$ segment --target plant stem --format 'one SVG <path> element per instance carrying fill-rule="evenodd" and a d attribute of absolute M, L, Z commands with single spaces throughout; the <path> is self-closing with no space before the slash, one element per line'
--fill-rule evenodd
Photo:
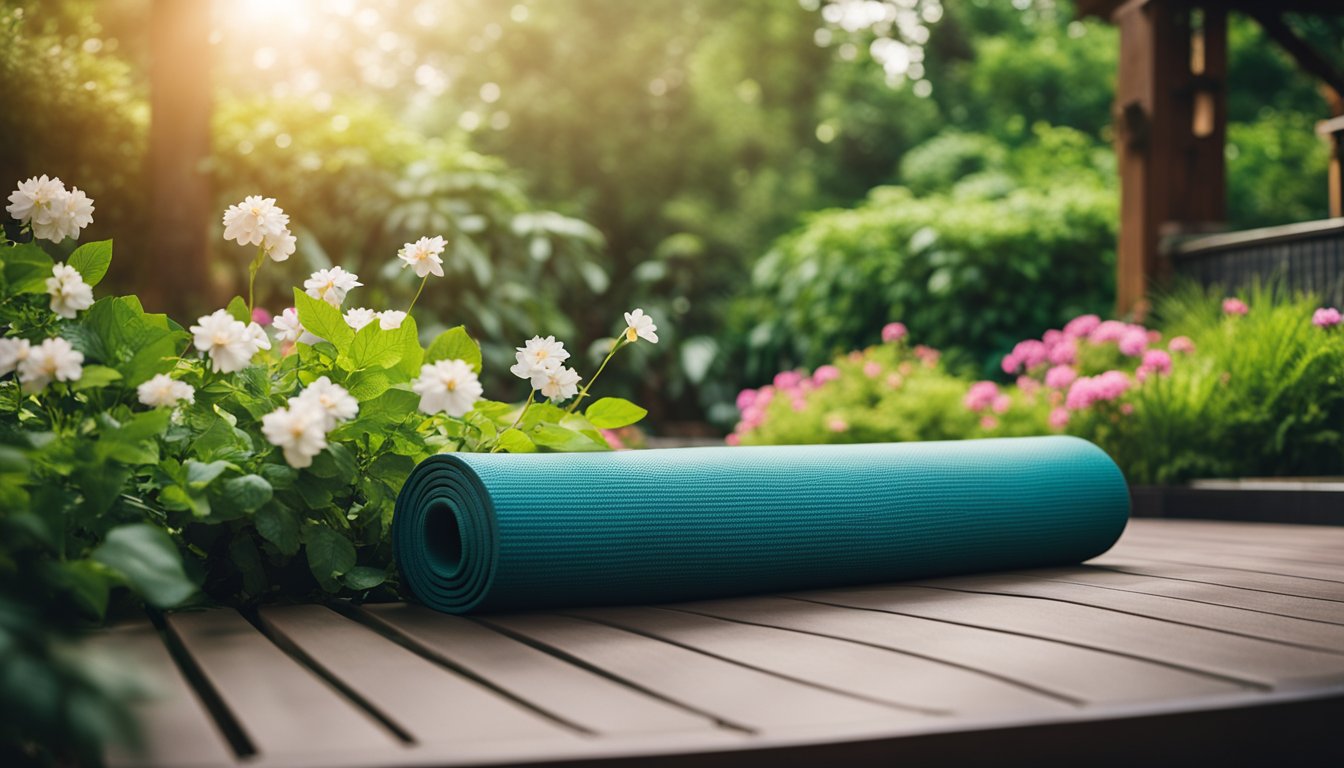
<path fill-rule="evenodd" d="M 258 251 L 256 255 L 249 266 L 249 276 L 247 304 L 249 314 L 250 316 L 254 308 L 254 285 L 256 276 L 261 267 L 264 262 L 265 256 L 265 247 L 263 245 L 258 247 Z"/>
<path fill-rule="evenodd" d="M 587 395 L 591 387 L 603 371 L 608 363 L 616 353 L 617 351 L 628 343 L 624 337 L 623 337 L 613 343 L 612 348 L 604 359 L 596 372 L 591 379 L 587 382 L 566 411 L 568 413 L 574 413 L 582 401 Z"/>
<path fill-rule="evenodd" d="M 409 315 L 419 297 L 423 291 L 429 276 L 427 273 L 423 278 L 419 287 L 406 311 L 408 315 Z"/>
<path fill-rule="evenodd" d="M 502 432 L 500 434 L 509 430 L 517 428 L 530 408 L 534 401 L 535 390 L 529 391 L 527 401 L 512 425 Z M 497 452 L 501 447 L 498 442 L 499 438 L 497 434 L 496 439 L 496 445 L 492 448 L 491 453 Z"/>

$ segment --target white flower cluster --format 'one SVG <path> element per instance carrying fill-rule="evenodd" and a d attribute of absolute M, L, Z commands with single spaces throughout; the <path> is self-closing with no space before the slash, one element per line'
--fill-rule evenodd
<path fill-rule="evenodd" d="M 277 340 L 282 343 L 300 342 L 306 344 L 313 345 L 325 341 L 319 337 L 307 331 L 300 322 L 296 308 L 291 307 L 285 309 L 282 313 L 274 317 L 272 324 Z"/>
<path fill-rule="evenodd" d="M 530 382 L 533 389 L 557 403 L 576 395 L 581 377 L 573 368 L 565 367 L 564 363 L 570 356 L 563 343 L 550 336 L 543 338 L 535 336 L 522 347 L 516 348 L 516 363 L 509 369 L 513 374 Z"/>
<path fill-rule="evenodd" d="M 394 330 L 399 328 L 406 317 L 406 312 L 394 310 L 387 310 L 380 312 L 366 308 L 353 308 L 345 312 L 343 316 L 346 323 L 357 332 L 376 320 L 382 330 Z"/>
<path fill-rule="evenodd" d="M 50 298 L 50 310 L 65 319 L 74 319 L 78 312 L 89 308 L 93 303 L 92 287 L 85 282 L 78 270 L 66 264 L 55 264 L 53 268 L 53 276 L 47 279 L 45 284 Z"/>
<path fill-rule="evenodd" d="M 412 267 L 418 277 L 424 278 L 431 274 L 440 277 L 444 276 L 442 255 L 446 244 L 444 238 L 440 236 L 433 237 L 422 237 L 414 243 L 406 243 L 398 253 L 398 258 L 404 262 L 401 268 Z"/>
<path fill-rule="evenodd" d="M 195 403 L 194 388 L 185 382 L 177 381 L 166 374 L 159 374 L 137 386 L 137 393 L 139 401 L 143 404 L 150 407 L 175 407 L 181 403 Z"/>
<path fill-rule="evenodd" d="M 255 322 L 245 323 L 235 319 L 225 310 L 219 310 L 199 318 L 196 325 L 190 327 L 196 349 L 210 357 L 213 372 L 234 373 L 247 367 L 255 354 L 261 350 L 270 350 L 271 343 L 263 328 Z"/>
<path fill-rule="evenodd" d="M 275 199 L 253 195 L 247 197 L 240 203 L 228 207 L 223 215 L 224 239 L 236 241 L 240 245 L 260 246 L 273 261 L 280 262 L 287 260 L 295 251 L 297 238 L 288 230 L 289 217 L 276 203 Z"/>
<path fill-rule="evenodd" d="M 338 266 L 327 269 L 321 269 L 313 273 L 304 283 L 305 292 L 310 296 L 324 301 L 334 307 L 339 307 L 350 290 L 363 285 L 358 279 L 357 275 Z"/>
<path fill-rule="evenodd" d="M 79 380 L 82 375 L 83 354 L 75 349 L 65 338 L 46 338 L 41 344 L 34 346 L 24 339 L 0 339 L 0 376 L 16 371 L 24 393 L 33 394 L 42 390 L 53 381 L 71 382 Z"/>
<path fill-rule="evenodd" d="M 297 396 L 289 399 L 288 404 L 262 417 L 262 432 L 268 442 L 281 448 L 287 463 L 296 469 L 311 466 L 314 457 L 327 447 L 327 434 L 338 425 L 355 417 L 358 413 L 358 401 L 343 388 L 324 376 L 312 383 Z"/>
<path fill-rule="evenodd" d="M 77 238 L 81 230 L 92 222 L 93 202 L 84 192 L 75 187 L 67 190 L 59 178 L 49 178 L 45 174 L 20 183 L 15 191 L 8 196 L 10 203 L 6 208 L 9 214 L 21 223 L 30 227 L 34 237 L 58 243 L 67 238 Z"/>
<path fill-rule="evenodd" d="M 483 389 L 473 368 L 465 360 L 451 359 L 423 365 L 420 376 L 412 383 L 412 390 L 420 396 L 419 409 L 423 412 L 432 415 L 442 412 L 454 417 L 460 417 L 470 412 L 483 393 Z"/>

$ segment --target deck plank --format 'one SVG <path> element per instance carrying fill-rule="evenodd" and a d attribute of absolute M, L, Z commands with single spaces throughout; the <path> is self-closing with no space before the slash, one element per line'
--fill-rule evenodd
<path fill-rule="evenodd" d="M 168 616 L 167 623 L 232 714 L 258 753 L 263 755 L 304 754 L 346 750 L 393 750 L 402 746 L 398 739 L 316 675 L 293 660 L 231 608 L 205 611 L 176 613 Z"/>
<path fill-rule="evenodd" d="M 469 679 L 432 662 L 391 641 L 371 629 L 320 605 L 269 606 L 261 609 L 262 620 L 336 678 L 350 687 L 418 743 L 446 742 L 461 743 L 478 740 L 560 738 L 576 736 L 576 732 L 530 710 Z"/>
<path fill-rule="evenodd" d="M 1030 712 L 1057 713 L 1074 708 L 1069 702 L 957 666 L 854 642 L 723 620 L 703 615 L 658 608 L 619 608 L 580 611 L 577 615 L 659 638 L 752 668 L 905 708 L 953 714 L 1022 713 Z"/>
<path fill-rule="evenodd" d="M 1289 645 L 1344 655 L 1344 626 L 1292 618 L 1240 608 L 1194 603 L 1180 599 L 1107 589 L 1088 585 L 1045 580 L 1035 575 L 1003 574 L 914 582 L 909 585 L 982 594 L 1017 595 L 1088 606 L 1277 642 Z"/>
<path fill-rule="evenodd" d="M 236 765 L 236 754 L 211 715 L 181 673 L 154 627 L 146 622 L 109 629 L 94 635 L 86 643 L 91 652 L 115 658 L 118 663 L 133 666 L 149 689 L 149 698 L 136 702 L 133 709 L 142 730 L 140 749 L 115 747 L 107 754 L 107 764 L 113 768 L 124 766 L 161 766 L 165 768 L 207 768 Z"/>
<path fill-rule="evenodd" d="M 1017 633 L 1142 658 L 1255 686 L 1273 688 L 1344 679 L 1344 656 L 1306 649 L 1087 606 L 1016 596 L 980 594 L 905 586 L 889 586 L 799 594 L 804 599 L 905 614 Z"/>
<path fill-rule="evenodd" d="M 1209 564 L 1175 561 L 1147 556 L 1123 555 L 1109 552 L 1089 561 L 1088 564 L 1140 575 L 1147 575 L 1170 579 L 1180 579 L 1339 602 L 1344 602 L 1344 583 L 1308 578 L 1239 567 L 1225 561 Z"/>
<path fill-rule="evenodd" d="M 561 721 L 595 734 L 608 734 L 716 730 L 712 719 L 663 702 L 493 631 L 469 619 L 437 613 L 426 608 L 404 604 L 366 606 L 367 613 L 388 628 L 398 632 L 432 656 L 471 673 Z"/>
<path fill-rule="evenodd" d="M 1245 686 L 1199 674 L 1097 650 L 981 628 L 892 613 L 776 597 L 761 597 L 682 604 L 675 608 L 730 620 L 858 642 L 937 660 L 996 677 L 1010 683 L 1082 704 L 1117 703 L 1223 694 L 1247 690 Z"/>
<path fill-rule="evenodd" d="M 735 728 L 754 732 L 830 724 L 879 723 L 890 725 L 929 722 L 935 713 L 885 706 L 766 673 L 659 640 L 579 618 L 544 614 L 489 617 L 484 621 L 535 641 L 656 695 L 708 715 Z"/>

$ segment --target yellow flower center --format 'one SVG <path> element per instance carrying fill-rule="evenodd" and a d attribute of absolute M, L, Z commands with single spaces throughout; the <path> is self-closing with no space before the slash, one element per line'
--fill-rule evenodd
<path fill-rule="evenodd" d="M 638 338 L 638 334 L 635 328 L 633 326 L 627 328 L 625 334 L 627 341 L 631 342 L 635 342 Z"/>
<path fill-rule="evenodd" d="M 456 390 L 458 383 L 455 379 L 447 379 L 445 382 L 445 387 L 447 391 L 452 392 Z"/>

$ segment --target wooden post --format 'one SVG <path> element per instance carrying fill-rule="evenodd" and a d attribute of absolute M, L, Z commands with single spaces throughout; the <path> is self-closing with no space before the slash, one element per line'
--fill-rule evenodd
<path fill-rule="evenodd" d="M 1114 116 L 1121 194 L 1120 232 L 1117 253 L 1117 313 L 1123 315 L 1142 310 L 1148 284 L 1169 277 L 1172 267 L 1159 248 L 1164 231 L 1193 227 L 1202 228 L 1225 219 L 1226 17 L 1222 10 L 1205 10 L 1198 16 L 1188 3 L 1171 0 L 1132 0 L 1115 8 L 1111 19 L 1120 29 L 1120 60 Z"/>
<path fill-rule="evenodd" d="M 1344 216 L 1344 115 L 1318 123 L 1317 132 L 1329 141 L 1331 151 L 1329 165 L 1328 189 L 1329 195 L 1329 216 L 1334 217 Z"/>
<path fill-rule="evenodd" d="M 212 204 L 208 179 L 200 167 L 209 154 L 211 101 L 209 28 L 211 3 L 204 0 L 153 0 L 150 12 L 150 48 L 151 119 L 148 156 L 151 204 L 149 251 L 142 263 L 142 295 L 149 310 L 167 311 L 180 321 L 201 308 L 212 293 L 207 235 Z"/>

